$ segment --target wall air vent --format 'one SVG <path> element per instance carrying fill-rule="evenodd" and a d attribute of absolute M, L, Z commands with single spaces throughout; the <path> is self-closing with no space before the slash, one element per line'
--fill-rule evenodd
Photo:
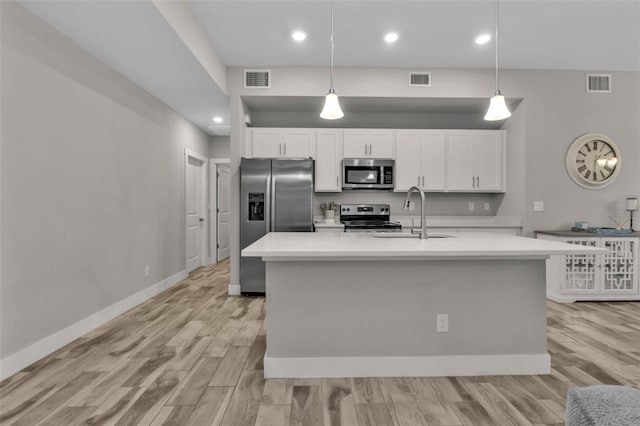
<path fill-rule="evenodd" d="M 431 74 L 427 72 L 410 72 L 410 86 L 431 87 Z"/>
<path fill-rule="evenodd" d="M 270 70 L 244 70 L 244 88 L 270 88 Z"/>
<path fill-rule="evenodd" d="M 601 74 L 586 74 L 586 91 L 592 93 L 590 92 L 603 93 L 611 93 L 611 75 Z"/>

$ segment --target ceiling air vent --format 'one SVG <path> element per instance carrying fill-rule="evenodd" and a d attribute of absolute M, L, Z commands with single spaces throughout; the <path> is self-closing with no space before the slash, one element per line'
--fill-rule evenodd
<path fill-rule="evenodd" d="M 599 74 L 586 74 L 586 92 L 611 93 L 611 75 Z"/>
<path fill-rule="evenodd" d="M 244 70 L 244 88 L 270 88 L 270 70 Z"/>
<path fill-rule="evenodd" d="M 410 72 L 410 86 L 431 87 L 431 74 L 423 72 Z"/>

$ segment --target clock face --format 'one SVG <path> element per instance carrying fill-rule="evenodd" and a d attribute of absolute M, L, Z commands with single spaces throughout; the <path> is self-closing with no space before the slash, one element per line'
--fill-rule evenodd
<path fill-rule="evenodd" d="M 590 189 L 595 189 L 605 187 L 614 181 L 620 171 L 621 165 L 621 158 L 620 151 L 616 144 L 607 136 L 600 134 L 587 134 L 576 139 L 572 144 L 567 152 L 566 163 L 567 170 L 572 179 L 580 186 Z"/>

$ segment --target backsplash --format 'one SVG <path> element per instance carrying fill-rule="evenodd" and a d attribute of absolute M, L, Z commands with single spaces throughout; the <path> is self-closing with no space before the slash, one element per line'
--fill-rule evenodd
<path fill-rule="evenodd" d="M 449 215 L 456 216 L 495 216 L 504 194 L 469 194 L 447 193 L 426 193 L 427 200 L 426 205 L 427 215 L 445 216 Z M 391 215 L 418 215 L 420 210 L 420 195 L 414 192 L 410 199 L 416 203 L 416 209 L 412 211 L 406 211 L 402 208 L 407 193 L 379 191 L 351 191 L 339 193 L 315 193 L 313 202 L 314 208 L 314 215 L 321 215 L 322 211 L 319 206 L 323 202 L 328 202 L 332 201 L 338 204 L 363 204 L 367 203 L 384 204 L 390 204 Z M 469 203 L 474 203 L 474 211 L 469 211 Z M 485 203 L 489 203 L 489 210 L 485 210 Z"/>

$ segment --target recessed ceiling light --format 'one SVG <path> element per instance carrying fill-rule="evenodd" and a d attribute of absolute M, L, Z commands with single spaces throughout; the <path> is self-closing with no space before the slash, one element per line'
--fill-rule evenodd
<path fill-rule="evenodd" d="M 294 31 L 292 34 L 292 38 L 296 41 L 300 42 L 305 40 L 307 36 L 303 31 Z"/>
<path fill-rule="evenodd" d="M 387 33 L 384 37 L 385 42 L 389 43 L 393 43 L 397 41 L 399 37 L 397 33 L 393 32 L 389 32 L 391 33 Z"/>
<path fill-rule="evenodd" d="M 475 39 L 475 43 L 478 44 L 485 44 L 489 41 L 491 40 L 491 36 L 487 34 L 481 34 Z"/>
<path fill-rule="evenodd" d="M 218 116 L 217 116 L 213 118 L 213 121 L 218 124 L 223 122 L 223 118 Z"/>

